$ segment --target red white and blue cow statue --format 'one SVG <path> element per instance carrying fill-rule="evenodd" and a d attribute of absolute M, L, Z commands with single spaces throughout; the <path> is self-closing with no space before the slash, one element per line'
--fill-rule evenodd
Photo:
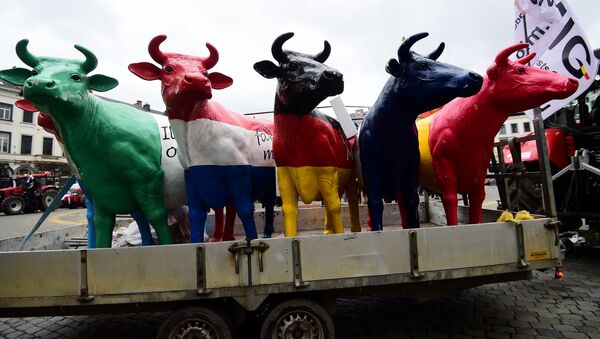
<path fill-rule="evenodd" d="M 482 83 L 482 77 L 475 73 L 450 65 L 435 61 L 445 48 L 443 43 L 432 53 L 426 56 L 422 56 L 410 50 L 414 43 L 426 37 L 428 33 L 421 33 L 412 36 L 402 43 L 398 51 L 398 60 L 392 59 L 387 63 L 386 70 L 390 75 L 377 100 L 366 115 L 359 134 L 360 161 L 370 215 L 371 229 L 375 231 L 382 229 L 383 199 L 388 200 L 396 199 L 400 208 L 403 226 L 411 228 L 419 228 L 418 207 L 419 202 L 418 191 L 419 147 L 415 124 L 415 120 L 419 114 L 442 105 L 459 96 L 469 96 L 477 93 Z"/>
<path fill-rule="evenodd" d="M 279 66 L 268 60 L 256 62 L 253 69 L 266 78 L 278 78 L 278 84 L 274 108 L 275 131 L 274 140 L 274 150 L 276 157 L 278 180 L 284 218 L 284 232 L 286 236 L 295 236 L 297 231 L 298 197 L 306 204 L 316 200 L 323 200 L 326 210 L 325 233 L 343 233 L 341 213 L 340 195 L 344 189 L 349 201 L 352 232 L 360 231 L 358 216 L 358 195 L 353 156 L 354 139 L 346 140 L 338 121 L 314 109 L 320 102 L 329 96 L 340 94 L 343 90 L 343 77 L 340 72 L 323 64 L 328 57 L 331 49 L 327 40 L 323 52 L 313 56 L 292 51 L 282 50 L 283 43 L 292 37 L 294 33 L 287 33 L 278 37 L 272 44 L 272 53 Z"/>
<path fill-rule="evenodd" d="M 499 53 L 494 62 L 488 69 L 481 91 L 476 95 L 469 98 L 458 98 L 444 106 L 441 110 L 430 116 L 417 122 L 421 155 L 420 178 L 422 186 L 431 191 L 442 193 L 442 197 L 448 225 L 457 225 L 457 193 L 468 194 L 470 210 L 469 223 L 480 223 L 482 203 L 485 197 L 484 182 L 492 151 L 495 136 L 506 119 L 513 113 L 537 107 L 550 100 L 566 98 L 576 91 L 578 83 L 575 79 L 559 74 L 525 65 L 534 57 L 535 53 L 530 54 L 514 62 L 507 59 L 511 54 L 528 46 L 525 42 L 510 46 Z"/>
<path fill-rule="evenodd" d="M 202 242 L 208 208 L 221 208 L 229 204 L 234 206 L 243 224 L 247 239 L 257 238 L 254 216 L 254 201 L 259 200 L 265 207 L 266 222 L 265 235 L 270 236 L 273 229 L 273 208 L 275 200 L 275 165 L 272 153 L 273 124 L 264 120 L 251 118 L 231 111 L 220 104 L 212 100 L 212 89 L 222 89 L 232 85 L 232 79 L 218 72 L 207 72 L 218 62 L 218 51 L 210 44 L 206 44 L 211 54 L 207 57 L 198 57 L 179 54 L 162 52 L 158 46 L 167 38 L 164 34 L 151 39 L 148 48 L 149 54 L 162 68 L 147 62 L 130 64 L 129 69 L 140 78 L 147 80 L 160 80 L 162 84 L 162 96 L 166 106 L 166 112 L 179 147 L 179 159 L 185 170 L 185 183 L 187 192 L 192 242 Z"/>

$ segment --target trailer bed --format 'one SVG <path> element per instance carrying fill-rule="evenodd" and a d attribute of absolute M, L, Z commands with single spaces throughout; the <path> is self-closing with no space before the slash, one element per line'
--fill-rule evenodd
<path fill-rule="evenodd" d="M 429 227 L 411 230 L 390 230 L 332 235 L 309 235 L 290 238 L 259 239 L 251 241 L 155 246 L 135 248 L 91 249 L 0 253 L 0 316 L 15 316 L 63 314 L 88 314 L 92 313 L 175 308 L 186 303 L 228 299 L 236 300 L 245 310 L 256 310 L 267 297 L 280 294 L 307 293 L 326 293 L 332 296 L 375 292 L 400 291 L 418 295 L 456 289 L 463 289 L 487 283 L 531 278 L 532 270 L 549 269 L 560 265 L 560 251 L 551 219 L 537 219 L 516 223 L 490 223 L 452 227 Z"/>

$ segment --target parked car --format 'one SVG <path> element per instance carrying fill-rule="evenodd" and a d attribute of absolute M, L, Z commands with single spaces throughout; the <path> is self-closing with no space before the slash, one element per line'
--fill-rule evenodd
<path fill-rule="evenodd" d="M 63 197 L 61 201 L 61 207 L 64 207 L 72 209 L 80 207 L 86 207 L 86 198 L 78 183 L 74 183 L 68 191 Z"/>

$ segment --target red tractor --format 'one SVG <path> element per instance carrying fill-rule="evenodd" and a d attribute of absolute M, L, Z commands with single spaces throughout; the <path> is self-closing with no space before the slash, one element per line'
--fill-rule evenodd
<path fill-rule="evenodd" d="M 13 215 L 23 213 L 35 212 L 39 210 L 45 211 L 56 196 L 58 192 L 58 188 L 54 183 L 53 177 L 50 172 L 43 172 L 30 175 L 19 175 L 12 178 L 13 183 L 12 187 L 8 187 L 0 189 L 0 209 L 7 215 Z"/>

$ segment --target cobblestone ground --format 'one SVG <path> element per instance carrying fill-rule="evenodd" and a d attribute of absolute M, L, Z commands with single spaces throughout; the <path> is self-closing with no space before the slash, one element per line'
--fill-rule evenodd
<path fill-rule="evenodd" d="M 440 298 L 420 303 L 406 297 L 383 296 L 339 300 L 334 318 L 337 336 L 342 339 L 403 338 L 600 338 L 600 251 L 571 254 L 565 262 L 566 276 L 561 280 L 554 280 L 553 272 L 537 273 L 532 281 L 527 281 L 487 285 Z M 0 338 L 153 338 L 166 314 L 162 313 L 120 315 L 19 318 L 0 318 Z"/>

